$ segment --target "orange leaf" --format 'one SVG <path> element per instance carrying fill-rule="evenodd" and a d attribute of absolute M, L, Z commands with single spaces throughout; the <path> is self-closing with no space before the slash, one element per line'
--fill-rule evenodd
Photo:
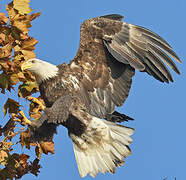
<path fill-rule="evenodd" d="M 6 24 L 8 20 L 8 19 L 4 13 L 0 13 L 0 24 Z"/>
<path fill-rule="evenodd" d="M 42 142 L 44 141 L 40 142 L 41 150 L 42 148 L 43 153 L 48 154 L 50 152 L 52 154 L 54 154 L 55 153 L 54 144 L 53 142 Z"/>
<path fill-rule="evenodd" d="M 19 162 L 20 164 L 23 168 L 27 168 L 29 166 L 27 161 L 29 158 L 29 156 L 25 154 L 21 154 L 19 158 Z"/>
<path fill-rule="evenodd" d="M 6 45 L 1 48 L 0 49 L 0 58 L 11 57 L 12 45 L 10 44 L 8 44 Z"/>
<path fill-rule="evenodd" d="M 24 41 L 23 41 L 22 45 L 22 49 L 28 50 L 32 50 L 31 51 L 35 49 L 34 45 L 35 46 L 38 42 L 37 40 L 33 38 L 30 38 L 28 39 Z"/>
<path fill-rule="evenodd" d="M 36 13 L 32 14 L 29 16 L 29 20 L 31 21 L 35 19 L 41 15 L 41 12 Z"/>
<path fill-rule="evenodd" d="M 30 135 L 28 131 L 23 131 L 20 135 L 20 142 L 22 149 L 25 145 L 27 149 L 30 149 L 30 144 L 29 139 Z"/>
<path fill-rule="evenodd" d="M 10 75 L 10 80 L 13 85 L 16 85 L 18 83 L 19 79 L 17 74 L 14 74 Z"/>

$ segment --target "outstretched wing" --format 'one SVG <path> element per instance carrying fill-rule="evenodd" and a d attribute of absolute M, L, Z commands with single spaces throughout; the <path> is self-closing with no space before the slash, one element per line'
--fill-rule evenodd
<path fill-rule="evenodd" d="M 145 28 L 123 22 L 121 22 L 122 16 L 118 15 L 108 15 L 86 20 L 81 27 L 81 33 L 79 49 L 76 56 L 69 66 L 72 74 L 71 80 L 72 80 L 76 92 L 78 92 L 84 102 L 90 114 L 94 115 L 101 118 L 106 116 L 106 114 L 114 112 L 114 106 L 121 106 L 128 96 L 132 81 L 132 77 L 135 69 L 146 72 L 162 82 L 174 81 L 164 62 L 177 73 L 179 74 L 179 71 L 170 56 L 176 61 L 181 62 L 177 55 L 174 52 L 169 44 L 158 35 Z"/>

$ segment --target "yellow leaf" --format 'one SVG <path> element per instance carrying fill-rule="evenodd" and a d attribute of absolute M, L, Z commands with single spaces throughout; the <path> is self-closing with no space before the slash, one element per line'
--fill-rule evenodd
<path fill-rule="evenodd" d="M 21 88 L 25 88 L 26 90 L 30 92 L 34 89 L 37 89 L 38 87 L 37 83 L 36 82 L 28 81 L 24 83 Z"/>
<path fill-rule="evenodd" d="M 25 80 L 25 76 L 24 76 L 23 72 L 19 72 L 18 75 L 19 80 Z"/>
<path fill-rule="evenodd" d="M 22 32 L 26 34 L 27 32 L 28 34 L 28 29 L 27 24 L 23 21 L 14 21 L 13 23 L 13 27 L 14 26 L 20 30 Z"/>
<path fill-rule="evenodd" d="M 36 82 L 34 81 L 35 82 L 29 81 L 24 82 L 22 85 L 20 85 L 18 89 L 18 93 L 20 97 L 25 97 L 31 95 L 33 93 L 34 93 L 38 91 L 38 86 Z"/>
<path fill-rule="evenodd" d="M 28 39 L 24 41 L 23 41 L 22 45 L 22 49 L 29 50 L 33 50 L 36 48 L 34 46 L 39 42 L 37 40 L 33 38 L 30 38 Z"/>
<path fill-rule="evenodd" d="M 29 6 L 29 4 L 30 0 L 13 0 L 13 6 L 17 11 L 18 9 L 18 12 L 22 15 L 29 14 L 32 10 Z"/>
<path fill-rule="evenodd" d="M 6 151 L 2 150 L 0 150 L 0 164 L 4 166 L 6 166 L 7 162 L 6 160 L 8 157 L 8 153 Z"/>
<path fill-rule="evenodd" d="M 22 50 L 21 52 L 23 53 L 25 61 L 26 60 L 33 58 L 36 58 L 36 56 L 34 52 L 29 50 Z"/>
<path fill-rule="evenodd" d="M 21 61 L 22 57 L 23 58 L 25 57 L 21 54 L 18 54 L 14 57 L 13 62 L 20 61 Z"/>
<path fill-rule="evenodd" d="M 16 11 L 13 7 L 13 3 L 12 2 L 10 3 L 6 6 L 6 10 L 7 10 L 10 21 L 11 24 L 12 21 L 18 13 L 17 10 Z"/>

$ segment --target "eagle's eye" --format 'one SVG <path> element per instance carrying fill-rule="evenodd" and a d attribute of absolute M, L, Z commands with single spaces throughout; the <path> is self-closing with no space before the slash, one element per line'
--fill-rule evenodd
<path fill-rule="evenodd" d="M 30 61 L 33 63 L 35 63 L 35 60 Z"/>

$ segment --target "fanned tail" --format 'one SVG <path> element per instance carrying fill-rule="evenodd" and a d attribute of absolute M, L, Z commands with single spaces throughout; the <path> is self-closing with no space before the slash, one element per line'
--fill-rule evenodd
<path fill-rule="evenodd" d="M 85 177 L 89 173 L 93 178 L 99 173 L 104 173 L 108 172 L 113 173 L 115 172 L 115 168 L 120 166 L 124 164 L 124 159 L 131 154 L 130 148 L 127 146 L 132 143 L 132 139 L 130 136 L 134 133 L 134 129 L 123 126 L 94 117 L 93 118 L 87 128 L 85 132 L 79 136 L 77 136 L 71 133 L 69 135 L 73 142 L 73 146 L 76 159 L 79 171 L 81 177 Z"/>

